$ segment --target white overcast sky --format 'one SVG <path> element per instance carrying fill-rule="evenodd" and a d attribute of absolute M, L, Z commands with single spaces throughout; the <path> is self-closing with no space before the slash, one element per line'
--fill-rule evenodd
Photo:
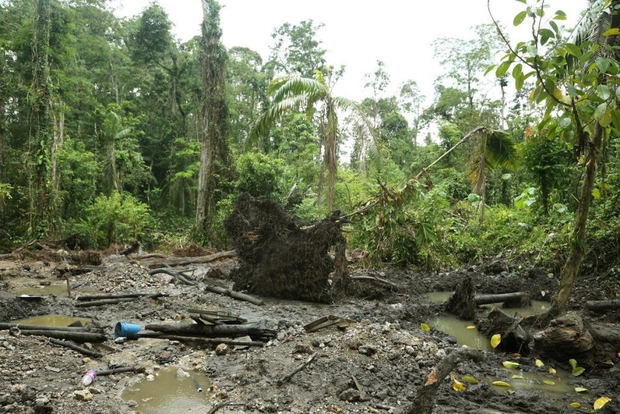
<path fill-rule="evenodd" d="M 241 46 L 248 47 L 258 52 L 266 59 L 273 41 L 271 34 L 275 28 L 286 22 L 295 23 L 308 19 L 325 24 L 318 36 L 327 52 L 326 57 L 327 63 L 335 66 L 346 65 L 345 74 L 336 86 L 336 93 L 351 99 L 360 99 L 371 94 L 364 90 L 364 74 L 375 71 L 377 59 L 385 62 L 386 70 L 391 76 L 391 93 L 395 93 L 402 82 L 411 79 L 416 81 L 427 98 L 432 98 L 434 81 L 441 72 L 440 64 L 434 59 L 431 44 L 438 37 L 456 37 L 466 39 L 472 37 L 471 26 L 491 22 L 487 10 L 487 0 L 237 0 L 220 0 L 223 41 L 226 47 Z M 173 30 L 176 37 L 184 41 L 200 33 L 200 23 L 202 19 L 201 0 L 157 0 L 167 12 L 174 25 Z M 513 29 L 512 20 L 524 4 L 514 0 L 490 0 L 494 16 L 508 28 L 512 40 L 528 40 L 527 28 Z M 579 19 L 579 14 L 588 4 L 587 0 L 547 0 L 551 10 L 561 9 L 568 14 L 567 26 L 571 26 Z M 118 16 L 128 17 L 138 14 L 153 1 L 149 0 L 112 0 Z"/>

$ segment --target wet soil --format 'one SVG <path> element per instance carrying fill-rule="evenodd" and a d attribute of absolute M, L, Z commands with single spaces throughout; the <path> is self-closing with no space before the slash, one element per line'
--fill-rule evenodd
<path fill-rule="evenodd" d="M 399 286 L 393 290 L 365 284 L 363 297 L 347 297 L 325 304 L 266 298 L 263 307 L 205 291 L 204 284 L 232 285 L 228 276 L 236 261 L 229 259 L 198 268 L 191 275 L 198 286 L 178 285 L 173 277 L 163 274 L 150 275 L 139 263 L 120 256 L 107 256 L 90 272 L 70 276 L 71 295 L 39 293 L 42 298 L 18 298 L 24 285 L 51 286 L 61 283 L 56 268 L 64 263 L 29 259 L 0 262 L 0 321 L 10 321 L 51 314 L 70 317 L 59 322 L 63 324 L 75 318 L 90 319 L 93 327 L 103 329 L 109 340 L 92 348 L 106 355 L 97 360 L 51 343 L 44 337 L 24 336 L 18 331 L 0 330 L 0 412 L 19 413 L 150 413 L 166 405 L 168 412 L 205 412 L 208 408 L 228 402 L 217 413 L 340 413 L 397 412 L 415 397 L 416 388 L 423 383 L 431 367 L 452 350 L 461 346 L 453 336 L 439 330 L 435 323 L 441 315 L 442 305 L 428 298 L 428 292 L 452 290 L 465 276 L 472 276 L 478 293 L 503 293 L 519 290 L 529 290 L 536 300 L 548 300 L 558 280 L 544 273 L 503 266 L 492 268 L 473 268 L 437 274 L 429 274 L 389 270 L 356 270 L 353 274 L 379 277 Z M 455 392 L 448 377 L 440 387 L 435 413 L 566 413 L 591 411 L 594 400 L 603 395 L 613 399 L 599 412 L 608 413 L 620 412 L 620 362 L 617 357 L 595 369 L 589 369 L 577 378 L 570 375 L 568 361 L 544 361 L 544 367 L 535 366 L 535 355 L 524 357 L 486 349 L 483 363 L 462 363 L 453 371 L 456 379 L 472 375 L 479 383 L 464 382 L 466 391 Z M 139 324 L 186 321 L 192 307 L 231 312 L 277 331 L 277 336 L 263 347 L 202 347 L 160 339 L 141 339 L 118 344 L 113 341 L 113 324 L 122 320 Z M 92 308 L 78 308 L 74 297 L 86 293 L 122 293 L 133 292 L 168 293 L 168 297 L 145 299 Z M 129 365 L 143 365 L 145 373 L 98 376 L 88 388 L 79 382 L 86 371 Z M 328 314 L 344 317 L 354 321 L 346 327 L 333 326 L 307 334 L 302 326 Z M 619 291 L 594 285 L 590 288 L 605 298 L 613 298 Z M 617 329 L 617 315 L 589 315 Z M 315 354 L 315 359 L 283 384 L 278 382 Z M 198 377 L 204 392 L 192 389 L 191 375 Z M 504 368 L 502 361 L 519 362 L 518 369 Z M 177 379 L 173 374 L 180 368 L 191 376 Z M 218 279 L 209 278 L 211 268 L 218 268 Z M 490 383 L 500 380 L 510 385 L 498 388 Z M 173 401 L 180 392 L 187 404 Z M 430 324 L 430 332 L 421 329 L 421 322 Z M 589 389 L 584 393 L 575 393 L 575 386 Z M 578 401 L 583 408 L 576 410 L 570 404 Z M 154 394 L 165 399 L 153 404 Z"/>

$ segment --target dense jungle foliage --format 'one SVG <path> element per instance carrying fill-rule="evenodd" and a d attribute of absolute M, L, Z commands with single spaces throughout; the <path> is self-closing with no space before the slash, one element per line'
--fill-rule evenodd
<path fill-rule="evenodd" d="M 146 247 L 168 249 L 194 242 L 223 248 L 228 243 L 222 225 L 240 191 L 277 200 L 301 223 L 312 223 L 338 209 L 344 215 L 366 207 L 345 226 L 349 247 L 369 251 L 368 260 L 437 269 L 480 262 L 484 258 L 502 256 L 558 273 L 569 257 L 580 209 L 588 197 L 584 271 L 610 274 L 620 272 L 620 129 L 617 1 L 592 1 L 576 28 L 563 27 L 564 13 L 534 3 L 505 25 L 532 24 L 533 37 L 508 46 L 489 17 L 489 24 L 474 27 L 469 38 L 438 38 L 433 46 L 444 70 L 436 80 L 434 97 L 422 96 L 415 79 L 400 85 L 400 93 L 391 97 L 389 69 L 380 61 L 363 86 L 368 96 L 358 103 L 334 94 L 334 86 L 347 68 L 335 68 L 325 58 L 325 46 L 316 37 L 322 26 L 310 20 L 285 24 L 275 29 L 269 57 L 241 46 L 225 50 L 220 42 L 219 5 L 213 0 L 203 0 L 204 19 L 201 35 L 182 44 L 173 37 L 169 18 L 161 7 L 154 3 L 133 19 L 116 18 L 105 0 L 1 0 L 0 13 L 0 249 L 8 250 L 31 239 L 70 240 L 75 248 L 99 248 L 138 240 Z M 424 169 L 458 143 L 457 147 L 430 168 Z"/>

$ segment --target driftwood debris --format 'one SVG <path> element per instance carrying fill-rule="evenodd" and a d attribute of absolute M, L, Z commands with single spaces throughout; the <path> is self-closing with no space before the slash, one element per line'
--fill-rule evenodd
<path fill-rule="evenodd" d="M 88 332 L 83 332 L 60 330 L 25 330 L 20 332 L 22 335 L 45 336 L 47 337 L 61 339 L 78 342 L 78 343 L 89 342 L 95 343 L 102 342 L 106 341 L 106 336 L 104 334 Z"/>
<path fill-rule="evenodd" d="M 268 339 L 274 337 L 276 332 L 269 329 L 263 328 L 258 324 L 228 324 L 214 325 L 192 324 L 147 324 L 144 329 L 160 332 L 171 335 L 205 337 L 229 337 L 250 336 L 254 339 Z"/>
<path fill-rule="evenodd" d="M 240 300 L 249 302 L 256 305 L 263 305 L 264 303 L 262 300 L 250 295 L 228 289 L 222 287 L 206 285 L 205 290 L 216 293 L 224 295 Z"/>
<path fill-rule="evenodd" d="M 50 343 L 66 347 L 73 350 L 85 355 L 96 358 L 99 358 L 103 356 L 103 354 L 93 351 L 77 345 L 71 342 L 59 340 L 58 339 L 50 338 Z"/>
<path fill-rule="evenodd" d="M 321 329 L 326 328 L 330 326 L 337 325 L 339 328 L 348 326 L 355 322 L 352 320 L 332 315 L 328 315 L 320 318 L 305 325 L 304 330 L 309 333 L 317 331 Z"/>
<path fill-rule="evenodd" d="M 97 371 L 96 374 L 98 376 L 104 376 L 116 374 L 120 373 L 131 372 L 143 373 L 146 369 L 143 367 L 116 367 L 118 368 L 114 368 L 107 370 Z"/>
<path fill-rule="evenodd" d="M 47 326 L 43 325 L 32 325 L 16 323 L 8 322 L 0 322 L 0 330 L 16 328 L 22 331 L 35 330 L 44 331 L 42 330 L 55 331 L 80 332 L 88 332 L 90 328 L 84 327 L 75 327 L 71 326 L 67 327 Z"/>
<path fill-rule="evenodd" d="M 110 299 L 120 299 L 139 298 L 143 297 L 152 298 L 166 297 L 170 294 L 162 293 L 129 293 L 125 294 L 112 294 L 90 295 L 86 295 L 80 296 L 75 299 L 78 301 L 88 301 Z"/>
<path fill-rule="evenodd" d="M 289 381 L 299 372 L 301 371 L 307 366 L 314 361 L 315 358 L 317 357 L 318 353 L 314 353 L 305 361 L 297 367 L 290 373 L 283 377 L 277 381 L 277 385 L 280 386 Z"/>
<path fill-rule="evenodd" d="M 329 248 L 345 242 L 341 230 L 342 223 L 337 222 L 339 212 L 310 228 L 302 229 L 273 201 L 256 199 L 246 193 L 242 193 L 237 199 L 233 213 L 225 220 L 225 227 L 238 253 L 239 267 L 231 272 L 235 290 L 244 290 L 251 294 L 291 299 L 307 300 L 317 302 L 332 302 L 332 285 L 329 280 L 330 274 L 336 269 L 334 261 L 329 254 Z M 336 277 L 344 277 L 339 270 Z M 340 249 L 341 255 L 345 249 Z"/>
<path fill-rule="evenodd" d="M 476 303 L 474 300 L 474 294 L 475 294 L 473 282 L 471 277 L 467 277 L 457 285 L 455 292 L 450 298 L 446 304 L 446 311 L 455 315 L 464 320 L 472 320 L 475 318 L 476 310 Z"/>
<path fill-rule="evenodd" d="M 116 304 L 124 302 L 128 302 L 135 301 L 135 298 L 121 298 L 117 299 L 111 299 L 91 301 L 87 301 L 79 302 L 74 305 L 77 307 L 89 307 L 109 305 Z"/>
<path fill-rule="evenodd" d="M 586 308 L 591 311 L 596 312 L 604 312 L 608 310 L 616 310 L 620 309 L 620 298 L 615 300 L 590 301 L 586 301 Z"/>
<path fill-rule="evenodd" d="M 497 303 L 504 303 L 504 307 L 522 307 L 531 305 L 530 295 L 526 292 L 511 292 L 513 293 L 494 294 L 490 294 L 476 295 L 474 299 L 476 305 L 492 304 Z"/>
<path fill-rule="evenodd" d="M 181 282 L 187 285 L 196 286 L 198 283 L 194 281 L 189 279 L 184 275 L 172 269 L 166 268 L 157 268 L 159 269 L 150 270 L 149 275 L 154 275 L 160 273 L 164 273 L 174 277 Z"/>
<path fill-rule="evenodd" d="M 348 279 L 362 281 L 366 281 L 381 285 L 386 285 L 394 289 L 394 290 L 398 290 L 399 286 L 396 284 L 387 280 L 374 276 L 360 276 L 362 275 L 355 276 L 351 275 Z"/>
<path fill-rule="evenodd" d="M 467 360 L 480 361 L 484 358 L 482 351 L 470 349 L 458 349 L 451 352 L 448 356 L 443 359 L 434 367 L 431 370 L 427 376 L 424 384 L 418 387 L 414 402 L 402 410 L 400 414 L 431 414 L 436 400 L 436 394 L 442 381 L 456 366 L 459 362 Z"/>
<path fill-rule="evenodd" d="M 249 346 L 255 346 L 260 347 L 266 343 L 262 341 L 247 341 L 219 338 L 208 338 L 197 336 L 168 335 L 162 332 L 141 332 L 137 334 L 137 338 L 151 338 L 173 340 L 181 342 L 192 342 L 208 344 L 223 344 L 248 347 Z"/>
<path fill-rule="evenodd" d="M 224 251 L 204 256 L 192 257 L 167 257 L 169 258 L 154 257 L 151 254 L 148 258 L 145 256 L 138 258 L 142 264 L 151 269 L 160 268 L 164 268 L 194 264 L 206 264 L 217 260 L 236 257 L 237 255 L 236 250 L 230 250 L 228 251 Z"/>

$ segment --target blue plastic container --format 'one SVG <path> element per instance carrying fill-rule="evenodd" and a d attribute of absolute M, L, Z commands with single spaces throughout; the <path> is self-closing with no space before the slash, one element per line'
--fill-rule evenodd
<path fill-rule="evenodd" d="M 122 337 L 126 337 L 132 339 L 136 339 L 138 332 L 143 328 L 139 325 L 126 322 L 117 322 L 114 329 L 114 338 Z"/>

